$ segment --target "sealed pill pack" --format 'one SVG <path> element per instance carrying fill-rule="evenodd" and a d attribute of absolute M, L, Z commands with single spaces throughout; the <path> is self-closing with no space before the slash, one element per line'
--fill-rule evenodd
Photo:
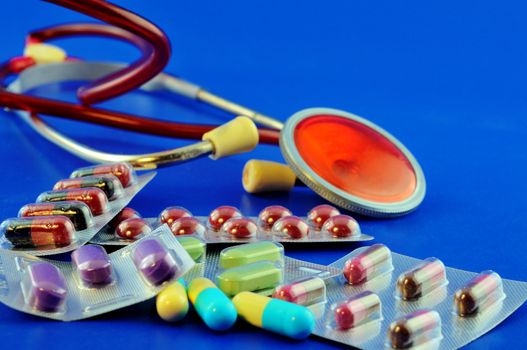
<path fill-rule="evenodd" d="M 155 175 L 155 171 L 137 176 L 131 166 L 125 163 L 114 163 L 83 168 L 74 171 L 71 178 L 58 181 L 51 191 L 41 193 L 37 198 L 35 203 L 25 205 L 19 210 L 18 217 L 4 220 L 0 228 L 0 249 L 14 252 L 40 256 L 59 254 L 71 251 L 85 244 L 110 222 Z"/>
<path fill-rule="evenodd" d="M 118 227 L 108 226 L 97 234 L 92 240 L 93 243 L 105 245 L 126 245 L 138 238 L 149 234 L 151 229 L 167 223 L 175 235 L 182 236 L 196 236 L 208 244 L 217 243 L 246 243 L 262 241 L 269 241 L 295 243 L 350 242 L 373 240 L 372 236 L 362 233 L 358 222 L 350 216 L 343 215 L 334 207 L 327 205 L 320 205 L 314 208 L 303 218 L 295 216 L 285 207 L 274 205 L 263 209 L 258 217 L 244 217 L 237 208 L 229 206 L 222 206 L 214 209 L 208 217 L 194 216 L 186 209 L 182 207 L 169 207 L 163 210 L 157 218 L 136 219 L 142 221 L 143 229 L 131 230 L 131 219 L 125 220 Z"/>
<path fill-rule="evenodd" d="M 308 280 L 277 288 L 274 296 L 280 298 L 297 298 L 289 301 L 303 304 L 312 310 L 317 322 L 312 334 L 361 349 L 401 348 L 420 349 L 456 349 L 469 343 L 495 327 L 524 303 L 527 298 L 527 283 L 503 279 L 493 271 L 477 273 L 445 267 L 439 259 L 429 258 L 422 260 L 394 253 L 381 243 L 357 249 L 328 266 L 340 270 L 339 275 L 326 280 L 325 300 L 322 301 L 320 290 L 308 298 L 310 290 L 319 290 L 318 284 Z"/>
<path fill-rule="evenodd" d="M 53 261 L 24 254 L 16 254 L 8 250 L 0 250 L 0 302 L 14 309 L 31 314 L 57 320 L 70 321 L 88 318 L 140 302 L 155 296 L 166 286 L 192 270 L 195 265 L 194 261 L 166 226 L 162 226 L 149 236 L 108 255 L 100 245 L 85 245 L 72 252 L 71 262 Z"/>

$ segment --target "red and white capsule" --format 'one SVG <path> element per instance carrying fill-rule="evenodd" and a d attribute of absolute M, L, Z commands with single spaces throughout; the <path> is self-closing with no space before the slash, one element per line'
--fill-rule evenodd
<path fill-rule="evenodd" d="M 377 294 L 370 291 L 365 291 L 355 296 L 336 306 L 334 310 L 334 320 L 337 328 L 343 330 L 350 329 L 381 318 L 381 301 Z"/>
<path fill-rule="evenodd" d="M 347 282 L 354 285 L 361 284 L 387 272 L 393 269 L 391 252 L 384 244 L 376 244 L 369 247 L 357 255 L 349 259 L 345 264 L 343 270 L 343 274 Z"/>
<path fill-rule="evenodd" d="M 293 282 L 290 284 L 282 285 L 276 288 L 273 294 L 273 298 L 282 300 L 304 306 L 308 306 L 325 301 L 326 295 L 326 286 L 324 280 L 318 277 L 310 277 Z"/>

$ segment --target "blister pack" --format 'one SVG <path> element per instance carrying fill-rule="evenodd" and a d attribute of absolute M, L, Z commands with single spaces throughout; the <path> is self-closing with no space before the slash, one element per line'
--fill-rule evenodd
<path fill-rule="evenodd" d="M 137 217 L 131 215 L 132 209 L 128 209 L 129 213 L 123 216 L 124 220 L 115 225 L 109 225 L 92 239 L 92 243 L 107 245 L 127 245 L 135 239 L 147 235 L 154 228 L 165 223 L 169 225 L 174 235 L 181 236 L 185 235 L 198 237 L 207 243 L 243 243 L 265 241 L 305 243 L 340 242 L 368 241 L 374 237 L 362 233 L 358 221 L 347 215 L 341 215 L 337 209 L 329 205 L 320 205 L 310 210 L 305 218 L 296 217 L 285 207 L 275 205 L 264 208 L 257 218 L 249 217 L 243 217 L 241 212 L 236 207 L 222 206 L 214 209 L 208 217 L 199 216 L 195 217 L 186 209 L 182 207 L 168 207 L 161 212 L 158 218 L 141 219 L 137 213 Z"/>
<path fill-rule="evenodd" d="M 527 283 L 502 279 L 494 271 L 484 271 L 479 274 L 447 267 L 437 258 L 418 259 L 393 253 L 384 245 L 377 244 L 367 247 L 362 247 L 329 265 L 340 271 L 338 276 L 325 280 L 325 286 L 313 279 L 301 280 L 278 287 L 274 293 L 274 297 L 306 306 L 311 309 L 316 318 L 315 335 L 362 349 L 402 348 L 417 349 L 455 349 L 465 345 L 492 329 L 524 303 L 527 298 Z"/>
<path fill-rule="evenodd" d="M 63 321 L 72 321 L 91 317 L 134 304 L 148 299 L 156 295 L 165 287 L 191 270 L 195 265 L 193 260 L 166 226 L 162 226 L 150 235 L 122 249 L 108 255 L 102 247 L 97 245 L 84 245 L 71 253 L 71 262 L 53 261 L 19 254 L 6 250 L 0 251 L 0 302 L 10 307 L 30 314 Z"/>
<path fill-rule="evenodd" d="M 72 173 L 71 178 L 58 181 L 51 191 L 41 193 L 35 203 L 23 206 L 18 213 L 18 217 L 5 220 L 0 227 L 0 249 L 40 256 L 58 254 L 71 251 L 85 244 L 110 222 L 156 174 L 152 172 L 137 176 L 131 166 L 125 163 L 112 163 L 78 169 Z"/>

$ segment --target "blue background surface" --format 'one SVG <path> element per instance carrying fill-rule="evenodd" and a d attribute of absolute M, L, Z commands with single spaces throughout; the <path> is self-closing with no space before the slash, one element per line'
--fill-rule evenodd
<path fill-rule="evenodd" d="M 163 2 L 162 1 L 118 1 L 155 22 L 172 38 L 173 57 L 167 70 L 195 82 L 219 94 L 283 120 L 302 108 L 323 106 L 347 110 L 376 122 L 400 139 L 420 161 L 427 179 L 428 193 L 420 209 L 404 217 L 387 220 L 359 219 L 363 229 L 395 252 L 422 258 L 437 256 L 448 266 L 475 271 L 492 268 L 505 278 L 527 280 L 525 256 L 527 225 L 525 213 L 527 154 L 526 33 L 523 2 L 459 1 L 426 2 L 360 1 L 211 1 Z M 227 334 L 212 333 L 193 315 L 182 324 L 172 325 L 159 321 L 152 301 L 82 322 L 62 323 L 32 317 L 0 306 L 0 328 L 2 347 L 111 348 L 126 346 L 157 348 L 191 348 L 268 349 L 272 347 L 307 349 L 338 346 L 314 337 L 300 344 L 239 323 Z M 145 216 L 155 216 L 167 205 L 181 205 L 202 216 L 220 204 L 236 205 L 247 215 L 256 215 L 266 205 L 281 203 L 301 215 L 323 200 L 307 189 L 298 189 L 287 195 L 254 196 L 244 193 L 239 178 L 245 161 L 252 158 L 282 160 L 278 147 L 260 146 L 253 153 L 214 162 L 205 158 L 160 171 L 158 176 L 131 204 Z M 84 163 L 44 140 L 14 116 L 1 111 L 0 136 L 4 146 L 0 148 L 2 192 L 0 196 L 0 218 L 15 216 L 19 208 Z M 21 0 L 2 3 L 2 59 L 6 59 L 22 52 L 25 33 L 33 28 L 88 18 L 43 2 Z M 102 106 L 158 118 L 219 124 L 229 118 L 226 114 L 180 98 L 133 93 Z M 109 151 L 134 153 L 159 150 L 189 142 L 134 134 L 50 118 L 51 123 L 84 143 Z M 98 39 L 58 40 L 72 55 L 88 59 L 130 61 L 138 54 L 128 45 Z M 523 334 L 527 325 L 527 306 L 522 307 L 501 325 L 466 348 L 475 349 L 524 347 Z M 327 265 L 358 246 L 341 244 L 313 248 L 286 246 L 287 255 Z M 38 93 L 73 99 L 72 85 L 62 88 L 62 93 L 51 87 Z"/>

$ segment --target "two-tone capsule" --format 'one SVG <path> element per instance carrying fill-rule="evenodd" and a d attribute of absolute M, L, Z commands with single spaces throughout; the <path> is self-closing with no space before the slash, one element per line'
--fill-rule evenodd
<path fill-rule="evenodd" d="M 441 338 L 441 320 L 439 315 L 436 311 L 426 310 L 420 310 L 409 314 L 396 320 L 390 324 L 387 335 L 390 346 L 396 349 L 403 349 L 424 344 Z"/>
<path fill-rule="evenodd" d="M 337 305 L 334 310 L 334 320 L 337 328 L 343 330 L 347 330 L 381 318 L 381 302 L 377 294 L 369 291 L 365 291 Z"/>
<path fill-rule="evenodd" d="M 308 306 L 325 301 L 326 297 L 326 286 L 324 280 L 318 277 L 306 277 L 308 278 L 301 279 L 289 284 L 278 286 L 273 293 L 273 298 L 279 299 L 299 305 Z"/>
<path fill-rule="evenodd" d="M 66 202 L 43 203 L 28 204 L 22 207 L 19 211 L 18 216 L 21 217 L 46 216 L 54 216 L 59 215 L 68 217 L 72 222 L 76 230 L 78 231 L 86 229 L 93 224 L 93 217 L 90 208 L 85 203 L 78 201 L 64 201 Z"/>
<path fill-rule="evenodd" d="M 446 284 L 447 283 L 445 266 L 438 258 L 428 258 L 414 268 L 400 275 L 397 280 L 396 285 L 398 295 L 404 300 L 415 300 L 421 297 Z"/>
<path fill-rule="evenodd" d="M 89 176 L 96 175 L 104 175 L 108 174 L 113 175 L 117 177 L 121 183 L 123 187 L 127 187 L 133 182 L 134 178 L 134 170 L 129 164 L 125 163 L 109 163 L 111 164 L 106 164 L 91 166 L 80 168 L 74 171 L 70 176 L 70 178 L 76 178 Z"/>
<path fill-rule="evenodd" d="M 250 292 L 241 292 L 235 296 L 232 300 L 240 317 L 255 326 L 273 332 L 295 339 L 303 339 L 309 336 L 313 332 L 315 324 L 314 318 L 312 312 L 304 306 L 295 304 L 278 299 L 270 298 L 266 296 Z"/>
<path fill-rule="evenodd" d="M 501 278 L 497 273 L 489 270 L 481 273 L 468 282 L 465 286 L 455 292 L 454 299 L 454 306 L 456 313 L 460 316 L 470 316 L 482 312 L 489 307 L 503 299 L 505 295 L 503 291 L 503 286 Z"/>
<path fill-rule="evenodd" d="M 69 245 L 74 237 L 75 229 L 71 220 L 64 216 L 47 216 L 43 217 L 37 216 L 36 217 L 14 218 L 5 220 L 0 226 L 0 231 L 7 240 L 12 243 L 14 247 L 21 248 L 34 248 L 47 246 L 56 247 L 63 247 Z"/>
<path fill-rule="evenodd" d="M 91 187 L 93 188 L 87 188 L 71 189 L 56 191 L 50 191 L 41 193 L 37 198 L 37 202 L 49 202 L 70 201 L 74 201 L 74 200 L 83 202 L 88 205 L 93 215 L 97 216 L 103 214 L 107 208 L 108 200 L 105 193 L 100 189 Z"/>
<path fill-rule="evenodd" d="M 164 320 L 168 322 L 176 322 L 183 319 L 187 314 L 189 310 L 189 302 L 187 294 L 187 285 L 183 279 L 179 279 L 168 286 L 160 292 L 156 298 L 156 308 L 159 316 Z"/>
<path fill-rule="evenodd" d="M 384 244 L 374 244 L 357 255 L 346 261 L 345 265 L 343 269 L 343 274 L 348 283 L 355 285 L 364 283 L 393 269 L 391 253 L 389 249 Z"/>
<path fill-rule="evenodd" d="M 123 188 L 119 180 L 116 176 L 110 175 L 101 175 L 99 176 L 88 176 L 79 178 L 75 178 L 65 179 L 59 181 L 54 185 L 53 190 L 56 191 L 67 189 L 71 189 L 88 188 L 92 187 L 101 189 L 106 195 L 109 200 L 113 200 L 119 198 L 123 192 Z"/>
<path fill-rule="evenodd" d="M 230 329 L 234 324 L 237 318 L 237 311 L 232 301 L 210 280 L 206 278 L 196 278 L 189 283 L 188 290 L 188 296 L 198 314 L 207 326 L 212 329 L 218 331 L 222 331 Z"/>

